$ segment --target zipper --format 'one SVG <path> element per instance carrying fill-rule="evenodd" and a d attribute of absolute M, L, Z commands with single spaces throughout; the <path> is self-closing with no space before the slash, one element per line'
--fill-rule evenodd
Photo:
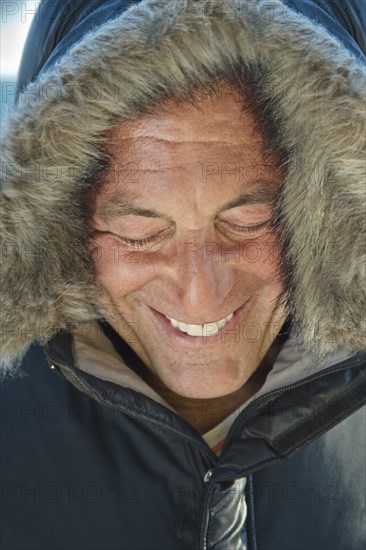
<path fill-rule="evenodd" d="M 286 392 L 287 391 L 303 386 L 312 381 L 317 380 L 334 373 L 344 371 L 359 366 L 361 360 L 355 361 L 355 363 L 333 368 L 322 373 L 319 373 L 287 386 L 273 390 L 259 397 L 249 404 L 241 414 L 239 414 L 231 425 L 225 438 L 221 453 L 222 455 L 229 444 L 238 425 L 244 421 L 257 406 L 269 398 Z M 227 475 L 226 478 L 222 478 L 222 480 L 229 479 Z"/>
<path fill-rule="evenodd" d="M 245 496 L 247 504 L 247 525 L 248 547 L 252 550 L 257 550 L 257 542 L 256 525 L 254 509 L 254 496 L 253 477 L 251 474 L 246 477 L 247 482 L 245 492 Z"/>
<path fill-rule="evenodd" d="M 69 2 L 72 6 L 69 12 L 65 17 L 62 23 L 57 32 L 55 40 L 55 47 L 64 37 L 64 32 L 70 22 L 75 16 L 81 8 L 91 9 L 86 0 L 80 0 L 73 3 Z M 129 0 L 124 2 L 122 14 L 126 10 L 130 8 L 130 6 L 137 3 L 137 0 Z M 96 13 L 98 9 L 102 4 L 102 2 L 92 2 L 94 12 L 88 11 L 87 16 L 88 16 L 92 13 Z M 117 13 L 116 9 L 113 17 L 115 17 Z M 118 7 L 118 13 L 120 10 Z"/>
<path fill-rule="evenodd" d="M 62 40 L 64 31 L 69 23 L 83 5 L 84 4 L 84 0 L 80 0 L 72 4 L 72 7 L 67 15 L 64 19 L 56 35 L 55 42 L 55 46 Z"/>
<path fill-rule="evenodd" d="M 205 483 L 209 480 L 212 474 L 212 469 L 207 470 L 201 455 L 200 451 L 199 446 L 195 444 L 193 447 L 193 452 L 195 456 L 197 464 L 203 479 Z"/>
<path fill-rule="evenodd" d="M 340 0 L 329 0 L 332 5 L 336 9 L 343 19 L 348 31 L 352 37 L 356 42 L 357 44 L 357 39 L 355 29 L 353 25 L 352 21 L 350 17 L 342 5 L 339 1 Z"/>
<path fill-rule="evenodd" d="M 204 483 L 203 502 L 204 504 L 202 512 L 200 524 L 201 524 L 200 533 L 199 537 L 200 543 L 199 548 L 203 550 L 207 550 L 206 537 L 207 530 L 209 518 L 209 506 L 214 488 L 214 483 L 210 482 L 213 473 L 213 469 L 209 469 L 206 473 L 204 477 Z"/>

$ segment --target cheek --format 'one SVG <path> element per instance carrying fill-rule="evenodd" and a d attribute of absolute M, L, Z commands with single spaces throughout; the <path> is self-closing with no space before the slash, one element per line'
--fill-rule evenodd
<path fill-rule="evenodd" d="M 271 235 L 267 238 L 258 239 L 238 244 L 234 249 L 229 251 L 232 260 L 235 258 L 235 264 L 240 271 L 254 276 L 269 284 L 274 284 L 278 285 L 281 279 L 280 267 L 282 258 L 283 248 Z M 228 255 L 228 251 L 225 253 Z"/>
<path fill-rule="evenodd" d="M 152 257 L 148 258 L 138 252 L 129 250 L 110 239 L 106 237 L 102 237 L 93 242 L 90 246 L 92 254 L 96 277 L 96 281 L 112 295 L 117 296 L 122 296 L 131 292 L 137 290 L 146 284 L 155 276 L 157 267 L 156 262 L 152 261 Z"/>
<path fill-rule="evenodd" d="M 94 262 L 97 283 L 105 289 L 113 297 L 120 298 L 145 286 L 155 278 L 164 273 L 169 262 L 165 256 L 157 252 L 147 254 L 129 250 L 107 237 L 100 237 L 90 245 Z M 267 285 L 271 285 L 279 291 L 283 288 L 280 270 L 280 264 L 282 256 L 282 248 L 271 234 L 268 238 L 257 239 L 234 245 L 217 247 L 215 260 L 226 264 L 228 269 L 233 268 L 244 275 L 249 275 Z"/>

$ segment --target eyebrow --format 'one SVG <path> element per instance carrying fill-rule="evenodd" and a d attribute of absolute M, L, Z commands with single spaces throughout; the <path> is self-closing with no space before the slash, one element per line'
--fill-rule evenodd
<path fill-rule="evenodd" d="M 162 218 L 173 222 L 174 220 L 165 214 L 155 210 L 143 208 L 137 205 L 135 201 L 138 199 L 137 195 L 128 194 L 128 198 L 122 191 L 116 191 L 104 201 L 97 211 L 97 215 L 105 221 L 111 221 L 118 217 L 128 216 L 133 215 L 151 218 Z M 240 206 L 257 204 L 266 205 L 274 204 L 278 196 L 278 186 L 267 180 L 256 180 L 248 190 L 237 197 L 221 206 L 216 213 L 216 215 L 227 210 Z"/>
<path fill-rule="evenodd" d="M 172 220 L 164 214 L 157 211 L 140 207 L 131 199 L 127 199 L 123 193 L 115 193 L 102 204 L 97 211 L 97 215 L 105 221 L 111 221 L 118 217 L 133 215 L 154 218 L 162 218 Z"/>
<path fill-rule="evenodd" d="M 278 197 L 278 185 L 276 185 L 272 182 L 268 180 L 258 180 L 254 182 L 252 187 L 246 192 L 241 194 L 236 198 L 223 205 L 217 212 L 217 214 L 236 207 L 246 205 L 254 205 L 258 204 L 263 205 L 269 205 L 274 204 Z"/>

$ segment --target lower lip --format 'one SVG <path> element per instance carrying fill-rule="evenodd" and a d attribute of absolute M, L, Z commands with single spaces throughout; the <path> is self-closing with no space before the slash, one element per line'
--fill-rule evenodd
<path fill-rule="evenodd" d="M 170 321 L 162 314 L 156 310 L 150 307 L 154 320 L 159 329 L 169 337 L 171 341 L 175 342 L 178 344 L 194 348 L 209 344 L 212 345 L 224 343 L 232 339 L 232 337 L 236 338 L 237 329 L 236 325 L 239 321 L 239 317 L 248 310 L 251 300 L 250 299 L 233 312 L 233 316 L 214 336 L 191 336 L 181 331 L 172 325 Z"/>

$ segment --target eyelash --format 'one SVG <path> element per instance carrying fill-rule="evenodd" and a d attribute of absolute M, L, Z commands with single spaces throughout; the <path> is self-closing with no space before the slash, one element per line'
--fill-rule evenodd
<path fill-rule="evenodd" d="M 231 223 L 224 220 L 221 220 L 221 222 L 226 224 L 236 231 L 248 234 L 255 233 L 259 230 L 265 227 L 269 224 L 271 220 L 268 220 L 259 224 L 253 226 L 247 227 L 234 224 Z"/>
<path fill-rule="evenodd" d="M 130 239 L 122 237 L 119 237 L 124 243 L 132 245 L 141 247 L 145 245 L 146 244 L 156 241 L 159 237 L 159 232 L 158 234 L 142 239 Z"/>
<path fill-rule="evenodd" d="M 131 239 L 118 236 L 119 240 L 122 240 L 125 244 L 136 247 L 141 248 L 145 245 L 156 241 L 162 237 L 162 234 L 165 234 L 167 230 L 163 230 L 151 236 L 141 239 Z M 246 227 L 230 223 L 224 220 L 220 221 L 230 226 L 230 228 L 234 230 L 242 233 L 251 234 L 255 233 L 269 224 L 270 220 L 264 222 L 260 224 L 256 225 L 252 227 Z"/>
<path fill-rule="evenodd" d="M 146 244 L 156 241 L 162 237 L 162 233 L 164 236 L 167 231 L 167 229 L 165 229 L 160 231 L 154 235 L 141 239 L 131 239 L 123 237 L 117 237 L 121 240 L 126 244 L 133 246 L 139 247 L 139 248 L 144 246 Z"/>

